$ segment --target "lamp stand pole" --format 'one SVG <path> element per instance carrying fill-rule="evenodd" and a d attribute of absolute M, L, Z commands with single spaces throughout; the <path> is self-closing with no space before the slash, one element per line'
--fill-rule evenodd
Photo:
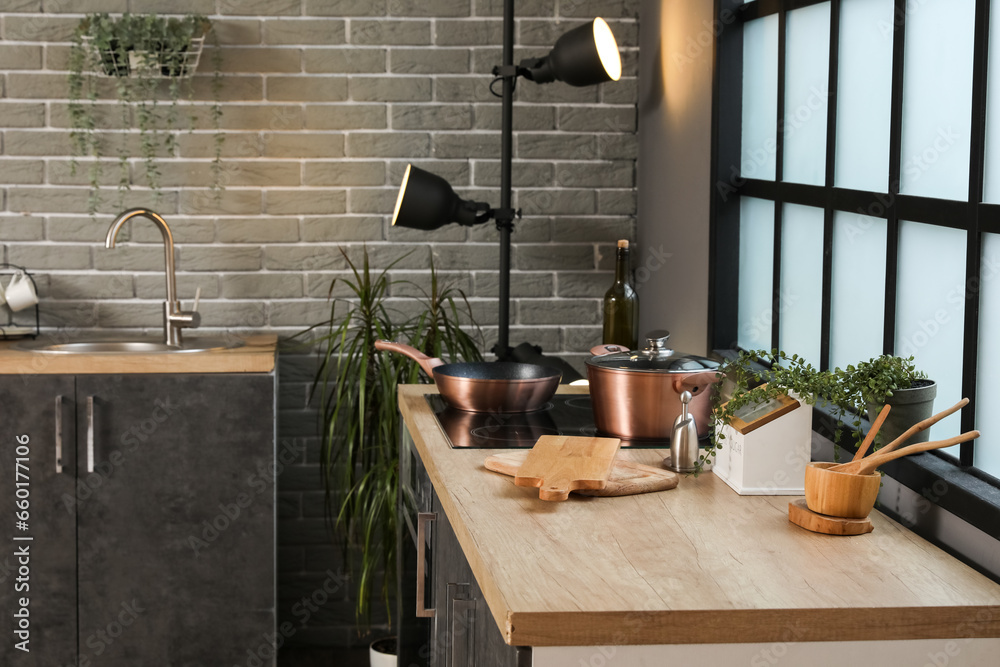
<path fill-rule="evenodd" d="M 511 353 L 509 342 L 511 242 L 515 212 L 512 207 L 512 185 L 511 181 L 513 138 L 512 120 L 513 112 L 513 95 L 517 72 L 513 64 L 514 24 L 514 0 L 504 0 L 503 19 L 503 42 L 502 65 L 498 70 L 502 78 L 501 162 L 500 205 L 494 216 L 500 236 L 499 305 L 498 339 L 493 351 L 499 360 L 508 360 Z"/>

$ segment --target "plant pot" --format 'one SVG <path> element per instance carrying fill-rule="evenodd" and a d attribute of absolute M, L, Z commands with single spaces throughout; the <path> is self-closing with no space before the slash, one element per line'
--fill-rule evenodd
<path fill-rule="evenodd" d="M 130 70 L 127 53 L 130 49 L 122 49 L 118 40 L 111 40 L 109 50 L 103 50 L 98 53 L 100 60 L 100 64 L 105 74 L 109 76 L 129 76 Z"/>
<path fill-rule="evenodd" d="M 371 667 L 397 667 L 397 641 L 396 637 L 386 637 L 373 641 L 370 646 L 370 663 Z"/>
<path fill-rule="evenodd" d="M 915 424 L 933 415 L 933 405 L 937 390 L 937 383 L 929 380 L 918 380 L 912 388 L 895 390 L 892 396 L 885 400 L 891 406 L 891 410 L 879 433 L 879 440 L 883 445 L 891 442 Z M 898 447 L 929 441 L 929 428 L 919 432 Z M 874 421 L 882 405 L 868 403 L 868 419 Z"/>

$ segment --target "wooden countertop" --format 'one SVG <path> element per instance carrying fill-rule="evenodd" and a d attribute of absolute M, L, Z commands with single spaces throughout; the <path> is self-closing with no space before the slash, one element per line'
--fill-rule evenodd
<path fill-rule="evenodd" d="M 676 490 L 615 498 L 570 497 L 566 502 L 539 501 L 536 490 L 514 486 L 510 478 L 485 470 L 483 460 L 495 450 L 452 450 L 422 394 L 434 391 L 433 385 L 399 387 L 402 414 L 443 506 L 505 640 L 512 645 L 545 646 L 715 643 L 1000 637 L 1000 586 L 878 512 L 873 512 L 874 533 L 851 537 L 813 534 L 787 521 L 788 497 L 739 496 L 713 474 L 682 478 Z M 621 450 L 620 455 L 654 465 L 662 461 L 663 450 Z M 586 388 L 565 387 L 560 392 L 586 393 Z"/>
<path fill-rule="evenodd" d="M 0 375 L 23 374 L 82 374 L 181 373 L 266 373 L 274 370 L 277 341 L 276 334 L 243 337 L 246 343 L 243 347 L 212 351 L 163 354 L 47 354 L 13 349 L 14 342 L 0 342 Z"/>

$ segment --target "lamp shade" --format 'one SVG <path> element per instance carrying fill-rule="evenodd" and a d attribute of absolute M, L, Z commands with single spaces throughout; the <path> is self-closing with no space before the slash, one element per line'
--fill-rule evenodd
<path fill-rule="evenodd" d="M 476 212 L 489 210 L 487 205 L 460 199 L 451 186 L 444 178 L 411 165 L 407 167 L 400 187 L 391 225 L 428 231 L 436 229 L 453 222 L 468 226 L 486 220 Z"/>
<path fill-rule="evenodd" d="M 537 83 L 546 83 L 556 80 L 578 87 L 594 85 L 608 81 L 618 81 L 622 71 L 620 54 L 613 34 L 606 21 L 598 17 L 590 23 L 578 27 L 562 35 L 547 56 L 538 59 L 528 60 L 521 63 L 525 76 Z"/>

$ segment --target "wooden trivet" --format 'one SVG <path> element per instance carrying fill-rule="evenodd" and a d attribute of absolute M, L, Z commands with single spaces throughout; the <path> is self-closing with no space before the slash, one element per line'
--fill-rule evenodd
<path fill-rule="evenodd" d="M 789 521 L 805 529 L 818 533 L 834 535 L 859 535 L 872 532 L 874 528 L 870 518 L 857 519 L 834 517 L 816 513 L 809 509 L 803 497 L 789 503 L 788 509 L 789 515 Z"/>

